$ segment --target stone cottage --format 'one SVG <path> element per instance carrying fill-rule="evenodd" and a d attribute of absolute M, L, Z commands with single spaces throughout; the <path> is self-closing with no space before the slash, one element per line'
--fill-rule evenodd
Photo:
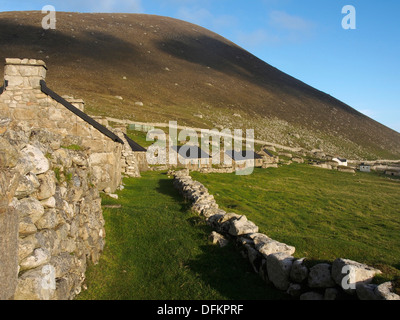
<path fill-rule="evenodd" d="M 228 150 L 230 151 L 226 151 L 226 153 L 233 161 L 233 167 L 236 169 L 241 169 L 246 167 L 250 165 L 252 165 L 255 167 L 262 167 L 263 165 L 263 157 L 253 151 L 247 150 L 238 151 L 232 150 Z"/>
<path fill-rule="evenodd" d="M 83 100 L 77 100 L 69 97 L 63 98 L 48 88 L 45 81 L 47 69 L 45 63 L 40 60 L 7 58 L 4 73 L 4 85 L 0 90 L 0 115 L 16 121 L 23 121 L 32 128 L 44 129 L 63 136 L 62 146 L 68 149 L 81 149 L 87 151 L 94 183 L 100 191 L 106 189 L 113 191 L 121 184 L 121 156 L 123 141 L 115 134 L 83 112 L 84 108 Z"/>
<path fill-rule="evenodd" d="M 364 163 L 361 163 L 359 166 L 359 171 L 362 172 L 369 172 L 367 173 L 371 172 L 371 166 Z"/>
<path fill-rule="evenodd" d="M 400 170 L 386 170 L 384 173 L 387 175 L 392 176 L 400 176 Z"/>
<path fill-rule="evenodd" d="M 265 147 L 263 147 L 260 152 L 257 153 L 262 156 L 263 160 L 263 164 L 262 167 L 264 168 L 273 167 L 277 167 L 277 166 L 279 162 L 279 156 L 275 156 Z"/>
<path fill-rule="evenodd" d="M 172 146 L 172 150 L 177 153 L 178 162 L 178 166 L 182 166 L 187 169 L 194 170 L 198 170 L 204 168 L 210 168 L 212 165 L 212 159 L 209 154 L 204 151 L 198 146 L 186 145 L 181 146 Z"/>

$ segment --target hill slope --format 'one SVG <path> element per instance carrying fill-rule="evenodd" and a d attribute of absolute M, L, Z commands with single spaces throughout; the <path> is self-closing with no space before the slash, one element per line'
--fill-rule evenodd
<path fill-rule="evenodd" d="M 89 113 L 150 122 L 165 122 L 177 119 L 178 124 L 209 128 L 255 128 L 256 138 L 285 145 L 304 147 L 308 149 L 319 148 L 348 157 L 377 158 L 400 158 L 400 134 L 380 124 L 332 97 L 305 84 L 267 64 L 228 40 L 201 27 L 175 19 L 150 15 L 128 14 L 89 14 L 57 12 L 57 30 L 45 30 L 41 29 L 41 21 L 44 16 L 41 12 L 0 12 L 0 59 L 11 57 L 43 59 L 48 67 L 47 85 L 57 92 L 85 99 Z M 134 105 L 138 101 L 143 102 L 143 106 Z M 0 63 L 0 74 L 4 66 Z M 120 95 L 124 100 L 115 98 Z"/>

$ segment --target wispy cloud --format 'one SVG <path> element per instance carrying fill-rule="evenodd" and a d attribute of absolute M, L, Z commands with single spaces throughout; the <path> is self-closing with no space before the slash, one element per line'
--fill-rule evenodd
<path fill-rule="evenodd" d="M 281 29 L 292 31 L 308 32 L 313 30 L 315 26 L 313 22 L 307 20 L 299 16 L 291 15 L 283 11 L 277 11 L 275 10 L 270 12 L 269 17 L 269 21 L 270 25 L 276 28 Z"/>
<path fill-rule="evenodd" d="M 276 44 L 280 42 L 280 40 L 278 36 L 271 33 L 268 30 L 264 29 L 258 29 L 256 30 L 248 33 L 244 32 L 239 32 L 237 36 L 237 40 L 239 44 L 245 47 L 253 48 L 257 47 L 261 45 L 272 44 Z"/>
<path fill-rule="evenodd" d="M 266 45 L 271 46 L 297 43 L 301 43 L 310 38 L 311 38 L 317 26 L 312 22 L 298 16 L 291 15 L 283 11 L 274 11 L 270 11 L 267 15 L 267 20 L 264 27 L 251 31 L 245 32 L 241 31 L 237 33 L 237 40 L 241 45 L 253 48 Z"/>
<path fill-rule="evenodd" d="M 63 1 L 59 0 L 54 0 L 50 3 L 55 6 L 56 10 L 69 11 L 98 12 L 111 13 L 115 12 L 138 13 L 144 13 L 143 8 L 141 0 L 84 0 L 86 1 L 78 0 Z"/>
<path fill-rule="evenodd" d="M 284 11 L 275 11 L 277 10 L 269 12 L 269 25 L 273 32 L 278 35 L 280 39 L 282 44 L 289 43 L 303 43 L 308 40 L 312 38 L 315 33 L 317 29 L 317 25 L 313 22 L 299 16 L 289 14 Z"/>
<path fill-rule="evenodd" d="M 176 16 L 180 19 L 211 29 L 218 32 L 221 28 L 225 28 L 234 26 L 237 22 L 236 18 L 232 16 L 228 15 L 215 15 L 205 8 L 193 7 L 192 8 L 186 7 L 179 8 Z"/>
<path fill-rule="evenodd" d="M 135 13 L 142 12 L 143 10 L 141 0 L 91 0 L 86 2 L 93 8 L 93 10 L 101 12 L 130 12 Z"/>
<path fill-rule="evenodd" d="M 376 111 L 369 109 L 359 109 L 358 111 L 371 118 L 372 118 L 376 117 L 378 113 Z"/>
<path fill-rule="evenodd" d="M 178 11 L 176 16 L 180 19 L 193 23 L 198 24 L 202 24 L 205 22 L 209 21 L 214 18 L 212 14 L 207 9 L 203 8 L 193 8 L 181 7 Z"/>

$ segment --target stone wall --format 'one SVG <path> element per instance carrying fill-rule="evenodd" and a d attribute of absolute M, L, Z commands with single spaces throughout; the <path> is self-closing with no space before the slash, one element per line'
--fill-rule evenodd
<path fill-rule="evenodd" d="M 4 77 L 6 85 L 0 97 L 0 299 L 71 299 L 80 292 L 88 262 L 97 263 L 104 246 L 105 233 L 99 191 L 104 190 L 115 191 L 121 184 L 121 160 L 122 144 L 114 141 L 99 131 L 41 90 L 40 81 L 45 79 L 47 70 L 44 61 L 28 59 L 6 59 L 5 73 Z M 80 110 L 84 110 L 83 100 L 63 97 Z"/>
<path fill-rule="evenodd" d="M 67 147 L 78 145 L 90 153 L 90 160 L 94 184 L 101 190 L 109 188 L 113 191 L 121 184 L 121 169 L 120 164 L 122 145 L 110 139 L 55 100 L 41 91 L 40 81 L 45 79 L 47 70 L 44 62 L 40 60 L 28 59 L 6 59 L 4 78 L 8 85 L 0 96 L 0 115 L 16 121 L 23 121 L 33 128 L 41 128 L 63 136 L 62 145 Z M 80 109 L 84 110 L 83 100 L 66 97 L 72 104 Z"/>
<path fill-rule="evenodd" d="M 174 177 L 174 185 L 184 197 L 188 201 L 192 204 L 192 210 L 205 217 L 207 223 L 215 230 L 212 234 L 212 241 L 224 246 L 229 239 L 239 245 L 244 256 L 248 259 L 254 270 L 267 283 L 295 298 L 303 300 L 335 300 L 349 297 L 362 300 L 400 300 L 400 296 L 392 292 L 392 283 L 388 282 L 378 285 L 371 284 L 373 277 L 382 272 L 371 267 L 351 260 L 339 258 L 331 263 L 321 263 L 311 266 L 307 262 L 305 258 L 294 258 L 295 247 L 277 241 L 259 232 L 259 228 L 244 215 L 226 212 L 220 208 L 205 186 L 191 178 L 188 169 L 176 172 L 170 172 Z"/>
<path fill-rule="evenodd" d="M 121 155 L 120 165 L 121 169 L 121 172 L 125 175 L 129 177 L 140 177 L 140 171 L 141 171 L 138 164 L 139 162 L 136 154 L 132 150 L 127 141 L 124 135 L 124 131 L 118 128 L 113 128 L 114 131 L 120 138 L 124 143 Z M 125 130 L 126 132 L 126 127 Z"/>
<path fill-rule="evenodd" d="M 26 122 L 1 118 L 0 150 L 1 166 L 0 186 L 1 190 L 0 211 L 0 249 L 0 299 L 22 299 L 27 300 L 71 299 L 80 292 L 88 262 L 97 263 L 105 242 L 104 220 L 102 214 L 100 193 L 93 183 L 90 167 L 90 156 L 87 152 L 66 149 L 61 146 L 63 136 L 47 130 L 33 128 Z"/>

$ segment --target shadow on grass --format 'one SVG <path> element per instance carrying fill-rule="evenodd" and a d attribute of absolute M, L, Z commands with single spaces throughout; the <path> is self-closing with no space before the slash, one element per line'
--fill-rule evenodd
<path fill-rule="evenodd" d="M 211 244 L 200 246 L 201 253 L 196 258 L 189 261 L 188 265 L 191 270 L 198 275 L 202 280 L 228 299 L 235 300 L 276 300 L 289 299 L 283 293 L 264 283 L 262 279 L 255 273 L 247 259 L 242 258 L 238 248 L 231 244 L 224 248 Z M 163 194 L 171 197 L 176 201 L 182 204 L 182 212 L 190 211 L 190 203 L 184 201 L 183 198 L 173 186 L 172 180 L 168 180 L 160 179 L 157 191 Z M 213 229 L 206 224 L 204 218 L 199 216 L 193 216 L 185 220 L 193 227 L 197 229 L 204 239 Z"/>
<path fill-rule="evenodd" d="M 190 211 L 190 203 L 184 200 L 182 196 L 178 191 L 178 190 L 174 188 L 173 184 L 173 180 L 169 179 L 160 179 L 159 182 L 158 186 L 155 190 L 160 193 L 168 196 L 178 203 L 180 203 L 182 207 L 180 211 L 183 212 Z"/>
<path fill-rule="evenodd" d="M 77 299 L 116 300 L 157 299 L 201 299 L 246 300 L 276 300 L 286 299 L 284 294 L 265 284 L 259 276 L 255 274 L 247 259 L 243 258 L 233 243 L 224 248 L 212 244 L 206 239 L 213 229 L 205 223 L 205 219 L 191 212 L 189 205 L 173 187 L 172 180 L 162 176 L 149 175 L 139 184 L 137 180 L 127 181 L 125 189 L 121 191 L 119 200 L 111 199 L 103 195 L 103 204 L 123 203 L 122 209 L 105 209 L 107 233 L 105 249 L 97 266 L 89 268 L 86 284 L 90 290 L 81 294 Z M 160 200 L 168 207 L 157 212 Z M 181 284 L 190 283 L 190 285 L 182 289 Z"/>
<path fill-rule="evenodd" d="M 201 247 L 202 254 L 198 256 L 195 260 L 191 260 L 188 265 L 192 271 L 197 273 L 204 282 L 208 284 L 230 300 L 286 300 L 290 298 L 287 295 L 264 283 L 262 279 L 253 271 L 251 266 L 247 260 L 241 257 L 238 248 L 231 244 L 226 247 L 222 248 L 216 245 L 209 244 Z"/>

